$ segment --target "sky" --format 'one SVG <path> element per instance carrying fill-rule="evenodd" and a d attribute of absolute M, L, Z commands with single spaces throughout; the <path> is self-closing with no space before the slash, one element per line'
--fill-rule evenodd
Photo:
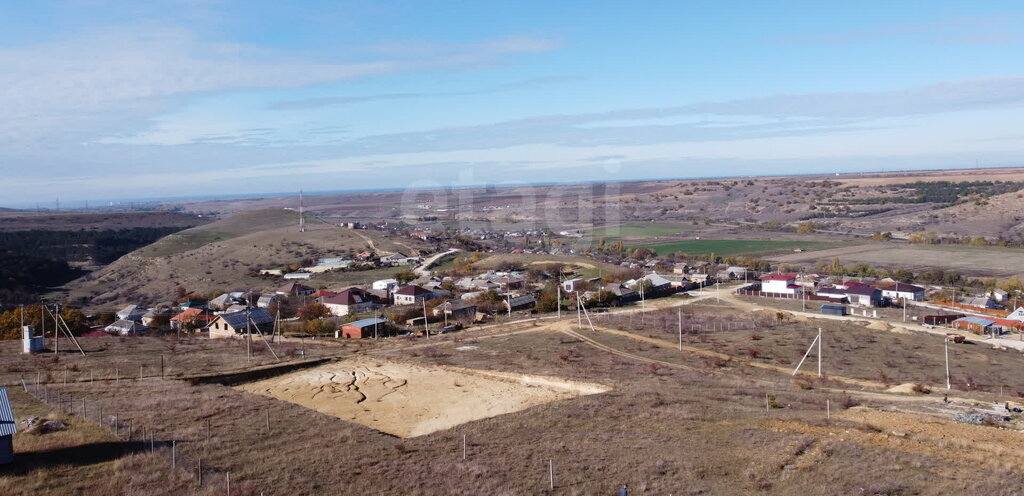
<path fill-rule="evenodd" d="M 153 198 L 293 192 L 567 182 L 1011 166 L 1024 166 L 1024 3 L 1017 1 L 801 1 L 667 2 L 543 1 L 281 1 L 157 0 L 142 2 L 0 0 L 0 206 L 16 207 Z"/>

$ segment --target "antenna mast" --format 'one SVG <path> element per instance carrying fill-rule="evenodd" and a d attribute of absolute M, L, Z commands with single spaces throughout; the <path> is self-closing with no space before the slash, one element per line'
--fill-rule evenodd
<path fill-rule="evenodd" d="M 299 201 L 299 232 L 306 232 L 304 217 L 303 200 L 303 196 L 302 191 L 300 188 Z"/>

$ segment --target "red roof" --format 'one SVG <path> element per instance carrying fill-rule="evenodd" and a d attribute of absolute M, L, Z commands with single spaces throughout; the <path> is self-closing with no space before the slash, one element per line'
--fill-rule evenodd
<path fill-rule="evenodd" d="M 310 295 L 315 298 L 328 297 L 332 297 L 337 295 L 338 293 L 332 291 L 326 290 L 320 290 Z"/>
<path fill-rule="evenodd" d="M 787 281 L 796 279 L 796 274 L 775 274 L 777 275 L 762 276 L 761 279 L 763 281 L 768 280 L 772 280 Z"/>
<path fill-rule="evenodd" d="M 196 319 L 199 315 L 203 313 L 203 310 L 196 308 L 190 308 L 183 311 L 169 320 L 176 322 L 181 322 L 192 321 Z"/>
<path fill-rule="evenodd" d="M 321 300 L 325 304 L 348 305 L 354 305 L 367 302 L 368 300 L 364 292 L 357 288 L 350 288 L 334 296 L 328 297 Z"/>
<path fill-rule="evenodd" d="M 414 296 L 418 296 L 428 294 L 432 294 L 432 292 L 428 290 L 418 286 L 414 285 L 406 285 L 394 293 L 397 295 Z"/>

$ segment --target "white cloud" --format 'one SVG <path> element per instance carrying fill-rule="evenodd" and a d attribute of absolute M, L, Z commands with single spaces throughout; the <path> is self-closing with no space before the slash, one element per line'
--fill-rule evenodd
<path fill-rule="evenodd" d="M 337 61 L 323 54 L 304 56 L 254 45 L 202 40 L 186 29 L 148 25 L 116 27 L 90 32 L 74 38 L 29 46 L 0 49 L 0 142 L 31 142 L 37 139 L 73 135 L 76 140 L 137 131 L 138 126 L 123 126 L 125 119 L 140 125 L 142 120 L 180 105 L 183 97 L 222 91 L 257 88 L 288 88 L 440 67 L 462 66 L 484 63 L 511 53 L 526 53 L 556 48 L 556 43 L 530 37 L 510 38 L 436 47 L 434 55 L 426 57 L 397 56 L 357 62 Z"/>

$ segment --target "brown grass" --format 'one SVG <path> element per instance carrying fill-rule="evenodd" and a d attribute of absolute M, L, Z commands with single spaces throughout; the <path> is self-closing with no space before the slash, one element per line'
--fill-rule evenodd
<path fill-rule="evenodd" d="M 80 383 L 55 387 L 156 432 L 159 440 L 179 440 L 180 455 L 193 463 L 201 457 L 214 482 L 229 470 L 239 494 L 318 494 L 339 492 L 379 494 L 531 494 L 547 492 L 547 461 L 554 460 L 556 494 L 609 494 L 625 482 L 638 494 L 863 494 L 935 494 L 968 490 L 995 494 L 1024 482 L 1018 467 L 1001 464 L 997 458 L 958 462 L 942 454 L 955 445 L 890 436 L 885 413 L 863 418 L 864 407 L 848 409 L 858 403 L 874 405 L 915 399 L 834 392 L 829 380 L 814 381 L 812 389 L 804 389 L 787 375 L 747 367 L 750 329 L 685 335 L 688 344 L 726 352 L 737 357 L 721 367 L 705 363 L 705 358 L 623 336 L 585 331 L 580 335 L 615 352 L 538 327 L 522 326 L 520 334 L 503 334 L 501 330 L 469 332 L 443 339 L 392 341 L 362 352 L 429 366 L 442 359 L 453 366 L 546 375 L 611 385 L 611 392 L 545 404 L 516 413 L 471 422 L 446 431 L 402 440 L 298 406 L 226 387 L 167 380 L 122 381 L 118 384 Z M 186 473 L 126 476 L 149 461 L 127 457 L 114 464 L 93 464 L 82 485 L 104 488 L 113 480 L 143 492 L 162 483 L 169 494 L 190 492 L 195 483 Z M 807 346 L 811 331 L 797 322 L 757 329 L 762 360 Z M 878 336 L 874 342 L 861 341 L 854 328 L 830 331 L 846 339 L 835 344 L 865 354 L 898 344 Z M 645 316 L 644 335 L 664 333 L 653 314 Z M 895 335 L 906 348 L 930 345 L 912 335 Z M 738 321 L 742 315 L 716 309 L 716 314 L 691 316 Z M 909 367 L 888 372 L 901 380 L 914 372 Z M 825 422 L 825 399 L 832 399 L 832 422 Z M 34 477 L 42 477 L 58 469 L 43 466 Z M 462 435 L 466 435 L 468 460 L 462 460 Z M 998 363 L 1013 366 L 1010 355 L 1003 355 Z M 931 413 L 929 422 L 950 422 Z M 842 357 L 840 349 L 828 349 L 829 356 Z M 272 422 L 269 433 L 264 423 L 268 411 Z M 764 409 L 769 396 L 777 408 Z M 850 372 L 877 373 L 851 366 Z M 901 403 L 899 408 L 914 408 L 916 403 Z M 200 490 L 214 491 L 216 481 Z M 971 365 L 980 375 L 985 367 Z"/>

